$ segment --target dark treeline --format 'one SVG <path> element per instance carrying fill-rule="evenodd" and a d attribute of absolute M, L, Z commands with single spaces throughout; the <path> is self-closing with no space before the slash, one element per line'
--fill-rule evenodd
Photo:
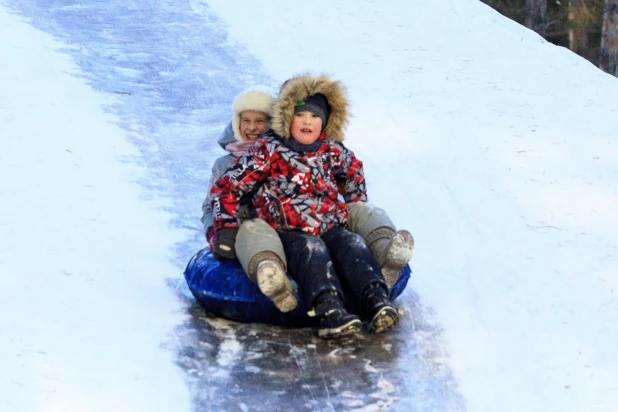
<path fill-rule="evenodd" d="M 618 76 L 618 0 L 481 0 L 504 15 L 537 32 L 547 40 L 554 44 L 566 47 L 590 61 L 608 73 Z"/>

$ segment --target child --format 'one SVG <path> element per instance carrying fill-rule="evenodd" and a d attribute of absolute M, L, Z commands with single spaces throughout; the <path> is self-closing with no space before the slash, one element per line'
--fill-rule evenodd
<path fill-rule="evenodd" d="M 203 214 L 202 221 L 206 238 L 215 256 L 227 258 L 238 258 L 247 275 L 274 304 L 282 312 L 292 311 L 298 304 L 286 272 L 287 263 L 282 244 L 276 231 L 261 219 L 250 219 L 250 195 L 241 200 L 242 210 L 239 215 L 244 219 L 239 228 L 228 228 L 220 230 L 216 233 L 212 226 L 212 217 L 211 196 L 208 195 L 202 205 Z M 258 86 L 241 92 L 233 102 L 233 116 L 230 128 L 235 138 L 224 147 L 229 154 L 216 160 L 212 170 L 210 186 L 254 143 L 256 139 L 268 129 L 275 97 L 266 89 Z"/>
<path fill-rule="evenodd" d="M 387 289 L 377 261 L 362 237 L 345 229 L 349 212 L 346 203 L 366 201 L 365 182 L 361 162 L 340 143 L 347 120 L 348 105 L 343 86 L 325 76 L 303 75 L 290 80 L 282 89 L 275 107 L 271 130 L 261 137 L 212 187 L 214 222 L 217 233 L 238 227 L 241 199 L 251 193 L 256 214 L 278 231 L 283 244 L 291 275 L 298 283 L 312 315 L 318 316 L 320 321 L 319 337 L 330 338 L 360 332 L 361 321 L 357 316 L 346 311 L 343 301 L 343 295 L 369 324 L 371 331 L 380 332 L 389 330 L 399 319 L 397 311 L 388 300 Z M 345 201 L 338 199 L 339 192 Z"/>
<path fill-rule="evenodd" d="M 397 231 L 392 221 L 384 210 L 365 202 L 347 202 L 348 213 L 347 229 L 362 236 L 374 254 L 380 267 L 385 281 L 389 289 L 395 284 L 401 271 L 410 260 L 413 254 L 414 242 L 411 233 L 405 230 Z M 225 150 L 235 155 L 221 158 L 225 159 L 225 163 L 216 163 L 213 169 L 210 186 L 243 153 L 238 151 L 239 134 L 237 126 L 234 120 L 226 126 L 217 143 Z M 209 212 L 202 217 L 207 239 L 212 248 L 216 236 L 212 228 L 212 216 L 210 203 L 212 199 L 209 195 L 204 202 L 203 209 Z M 271 242 L 275 242 L 269 226 L 260 225 L 258 230 L 264 230 L 269 237 Z M 241 242 L 241 244 L 251 244 L 259 241 L 259 232 L 251 236 L 251 241 Z M 247 262 L 251 257 L 241 252 Z M 247 148 L 255 141 L 251 140 L 248 144 Z M 227 243 L 232 243 L 233 239 L 228 239 Z M 238 117 L 239 113 L 235 113 L 234 119 Z M 222 256 L 221 250 L 217 255 Z M 210 228 L 210 236 L 207 234 Z"/>

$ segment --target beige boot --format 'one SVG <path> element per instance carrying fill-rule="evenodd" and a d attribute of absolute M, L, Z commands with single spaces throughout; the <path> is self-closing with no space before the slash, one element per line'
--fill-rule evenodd
<path fill-rule="evenodd" d="M 258 263 L 255 276 L 258 287 L 274 304 L 281 312 L 288 312 L 297 307 L 297 300 L 292 291 L 291 285 L 282 264 L 278 260 L 270 259 L 265 259 Z"/>
<path fill-rule="evenodd" d="M 410 232 L 404 230 L 400 230 L 396 232 L 390 228 L 382 227 L 371 232 L 367 237 L 367 242 L 377 260 L 380 267 L 387 286 L 390 289 L 396 282 L 401 271 L 412 258 L 414 246 L 414 240 Z"/>

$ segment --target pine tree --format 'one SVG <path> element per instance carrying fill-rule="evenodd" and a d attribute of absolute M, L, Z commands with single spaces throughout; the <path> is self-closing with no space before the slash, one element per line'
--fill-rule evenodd
<path fill-rule="evenodd" d="M 547 22 L 547 0 L 526 0 L 526 9 L 525 26 L 536 32 L 543 37 L 545 37 Z"/>
<path fill-rule="evenodd" d="M 585 0 L 569 0 L 568 11 L 568 21 L 567 25 L 568 29 L 569 47 L 571 50 L 581 56 L 585 56 L 588 46 L 588 24 L 590 21 L 590 14 L 587 6 Z"/>
<path fill-rule="evenodd" d="M 618 0 L 605 0 L 601 46 L 599 57 L 600 62 L 599 67 L 606 72 L 618 77 Z"/>

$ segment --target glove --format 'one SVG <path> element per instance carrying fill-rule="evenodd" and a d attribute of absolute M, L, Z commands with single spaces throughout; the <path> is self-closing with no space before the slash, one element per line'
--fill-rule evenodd
<path fill-rule="evenodd" d="M 214 242 L 213 253 L 215 257 L 220 258 L 234 259 L 236 256 L 234 245 L 235 245 L 235 241 L 238 230 L 237 228 L 224 228 L 216 230 L 216 238 Z"/>

